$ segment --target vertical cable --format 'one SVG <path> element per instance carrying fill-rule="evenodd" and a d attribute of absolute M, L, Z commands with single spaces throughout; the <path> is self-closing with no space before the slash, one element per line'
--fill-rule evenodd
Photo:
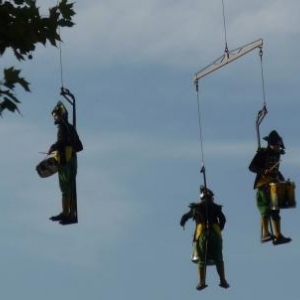
<path fill-rule="evenodd" d="M 195 82 L 196 88 L 196 95 L 198 116 L 199 135 L 200 146 L 201 158 L 201 163 L 202 165 L 200 169 L 201 171 L 203 167 L 204 169 L 204 152 L 203 141 L 202 124 L 202 119 L 200 105 L 199 87 L 199 85 L 198 81 Z"/>
<path fill-rule="evenodd" d="M 63 81 L 63 69 L 62 54 L 62 50 L 61 33 L 61 28 L 62 27 L 58 26 L 58 33 L 60 38 L 58 42 L 59 56 L 59 63 L 60 75 L 61 87 L 63 87 L 64 86 Z M 58 8 L 60 4 L 60 0 L 58 0 L 56 5 L 57 5 Z"/>
<path fill-rule="evenodd" d="M 263 59 L 262 61 L 263 55 L 263 51 L 261 47 L 260 46 L 259 54 L 260 58 L 261 72 L 262 85 L 263 101 L 264 107 L 266 107 L 266 103 L 265 90 L 264 73 L 263 66 Z"/>
<path fill-rule="evenodd" d="M 210 236 L 209 221 L 208 217 L 209 213 L 208 211 L 207 196 L 206 174 L 205 168 L 204 157 L 204 155 L 203 136 L 202 127 L 202 118 L 200 106 L 199 85 L 198 79 L 195 83 L 196 87 L 197 100 L 198 114 L 199 135 L 200 144 L 201 156 L 202 166 L 199 172 L 203 174 L 204 186 L 204 190 L 206 201 L 205 209 L 206 211 L 206 218 L 207 234 L 207 239 L 205 245 L 205 256 L 204 261 L 205 259 L 204 274 L 204 278 L 206 279 L 207 264 L 208 254 L 208 240 Z"/>
<path fill-rule="evenodd" d="M 63 81 L 63 70 L 62 55 L 62 48 L 61 41 L 58 42 L 59 54 L 59 59 L 60 75 L 61 87 L 63 87 L 64 86 Z M 61 35 L 60 28 L 59 26 L 58 33 L 59 31 L 59 36 Z"/>
<path fill-rule="evenodd" d="M 222 0 L 222 4 L 223 20 L 224 33 L 225 47 L 225 53 L 227 54 L 227 58 L 229 58 L 229 53 L 227 41 L 227 33 L 226 24 L 225 9 L 224 0 Z"/>

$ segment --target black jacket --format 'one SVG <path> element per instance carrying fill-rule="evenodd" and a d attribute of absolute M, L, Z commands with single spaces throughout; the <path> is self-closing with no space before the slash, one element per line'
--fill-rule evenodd
<path fill-rule="evenodd" d="M 210 200 L 207 201 L 203 201 L 199 203 L 193 203 L 188 206 L 191 208 L 190 211 L 183 215 L 180 221 L 180 226 L 184 226 L 187 221 L 191 218 L 193 218 L 196 224 L 196 225 L 201 224 L 211 226 L 214 224 L 218 224 L 219 225 L 221 230 L 223 230 L 226 222 L 226 218 L 222 211 L 222 206 L 214 203 Z"/>
<path fill-rule="evenodd" d="M 284 176 L 280 173 L 279 169 L 280 157 L 281 153 L 273 150 L 274 149 L 267 147 L 269 148 L 260 148 L 252 160 L 249 166 L 249 171 L 256 173 L 256 177 L 254 183 L 254 189 L 258 187 L 264 182 L 266 183 L 282 181 L 284 180 Z M 266 171 L 271 169 L 273 170 L 266 174 Z"/>
<path fill-rule="evenodd" d="M 71 129 L 72 125 L 67 122 L 58 123 L 57 140 L 54 144 L 52 144 L 50 148 L 50 152 L 57 151 L 59 152 L 60 160 L 60 164 L 64 165 L 66 163 L 65 148 L 68 146 L 72 146 L 72 131 Z"/>

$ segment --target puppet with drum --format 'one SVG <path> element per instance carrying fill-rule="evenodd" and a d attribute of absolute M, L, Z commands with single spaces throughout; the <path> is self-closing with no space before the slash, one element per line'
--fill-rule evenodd
<path fill-rule="evenodd" d="M 74 223 L 76 222 L 76 217 L 75 213 L 77 213 L 74 208 L 74 200 L 76 184 L 75 183 L 77 171 L 77 165 L 76 152 L 82 151 L 83 147 L 75 127 L 68 122 L 68 111 L 62 102 L 59 100 L 52 112 L 54 123 L 58 128 L 56 143 L 52 144 L 47 154 L 51 156 L 43 160 L 36 168 L 37 171 L 40 177 L 45 178 L 50 176 L 58 172 L 59 184 L 62 196 L 62 212 L 57 215 L 50 217 L 50 220 L 55 221 L 59 221 L 59 223 L 64 225 Z"/>
<path fill-rule="evenodd" d="M 292 239 L 288 237 L 284 237 L 281 232 L 281 225 L 280 208 L 293 208 L 296 206 L 294 189 L 295 191 L 295 184 L 290 181 L 286 181 L 279 170 L 280 164 L 280 159 L 281 155 L 285 154 L 285 147 L 281 137 L 275 129 L 269 133 L 269 135 L 263 138 L 268 143 L 266 147 L 259 148 L 249 166 L 249 171 L 256 173 L 254 187 L 257 191 L 256 196 L 256 201 L 258 209 L 261 215 L 261 225 L 262 229 L 261 236 L 261 242 L 273 241 L 274 245 L 289 243 Z"/>

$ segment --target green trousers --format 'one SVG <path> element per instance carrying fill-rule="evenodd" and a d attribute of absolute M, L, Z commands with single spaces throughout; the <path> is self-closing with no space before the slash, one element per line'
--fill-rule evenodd
<path fill-rule="evenodd" d="M 61 190 L 63 199 L 64 198 L 68 198 L 70 197 L 72 193 L 72 189 L 74 184 L 77 173 L 77 165 L 76 160 L 73 156 L 67 163 L 63 165 L 59 165 L 58 170 L 58 174 L 60 190 Z"/>
<path fill-rule="evenodd" d="M 256 201 L 257 207 L 260 213 L 263 218 L 267 218 L 271 217 L 274 220 L 278 220 L 280 219 L 279 210 L 271 210 L 270 207 L 270 196 L 269 187 L 267 186 L 263 186 L 257 189 L 256 197 Z"/>
<path fill-rule="evenodd" d="M 217 263 L 215 264 L 223 263 L 223 258 L 222 251 L 223 245 L 222 240 L 222 236 L 211 228 L 209 236 L 205 233 L 207 232 L 203 232 L 200 236 L 197 242 L 197 249 L 199 257 L 198 265 L 201 267 L 204 267 L 206 263 L 206 259 L 212 259 Z"/>

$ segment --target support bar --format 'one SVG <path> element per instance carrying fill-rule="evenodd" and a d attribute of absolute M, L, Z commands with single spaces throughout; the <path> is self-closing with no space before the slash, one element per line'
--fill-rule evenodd
<path fill-rule="evenodd" d="M 226 52 L 220 57 L 217 59 L 211 64 L 199 71 L 194 75 L 194 81 L 195 83 L 201 78 L 226 65 L 242 56 L 255 49 L 255 48 L 262 47 L 263 43 L 263 39 L 258 40 L 230 51 Z"/>

